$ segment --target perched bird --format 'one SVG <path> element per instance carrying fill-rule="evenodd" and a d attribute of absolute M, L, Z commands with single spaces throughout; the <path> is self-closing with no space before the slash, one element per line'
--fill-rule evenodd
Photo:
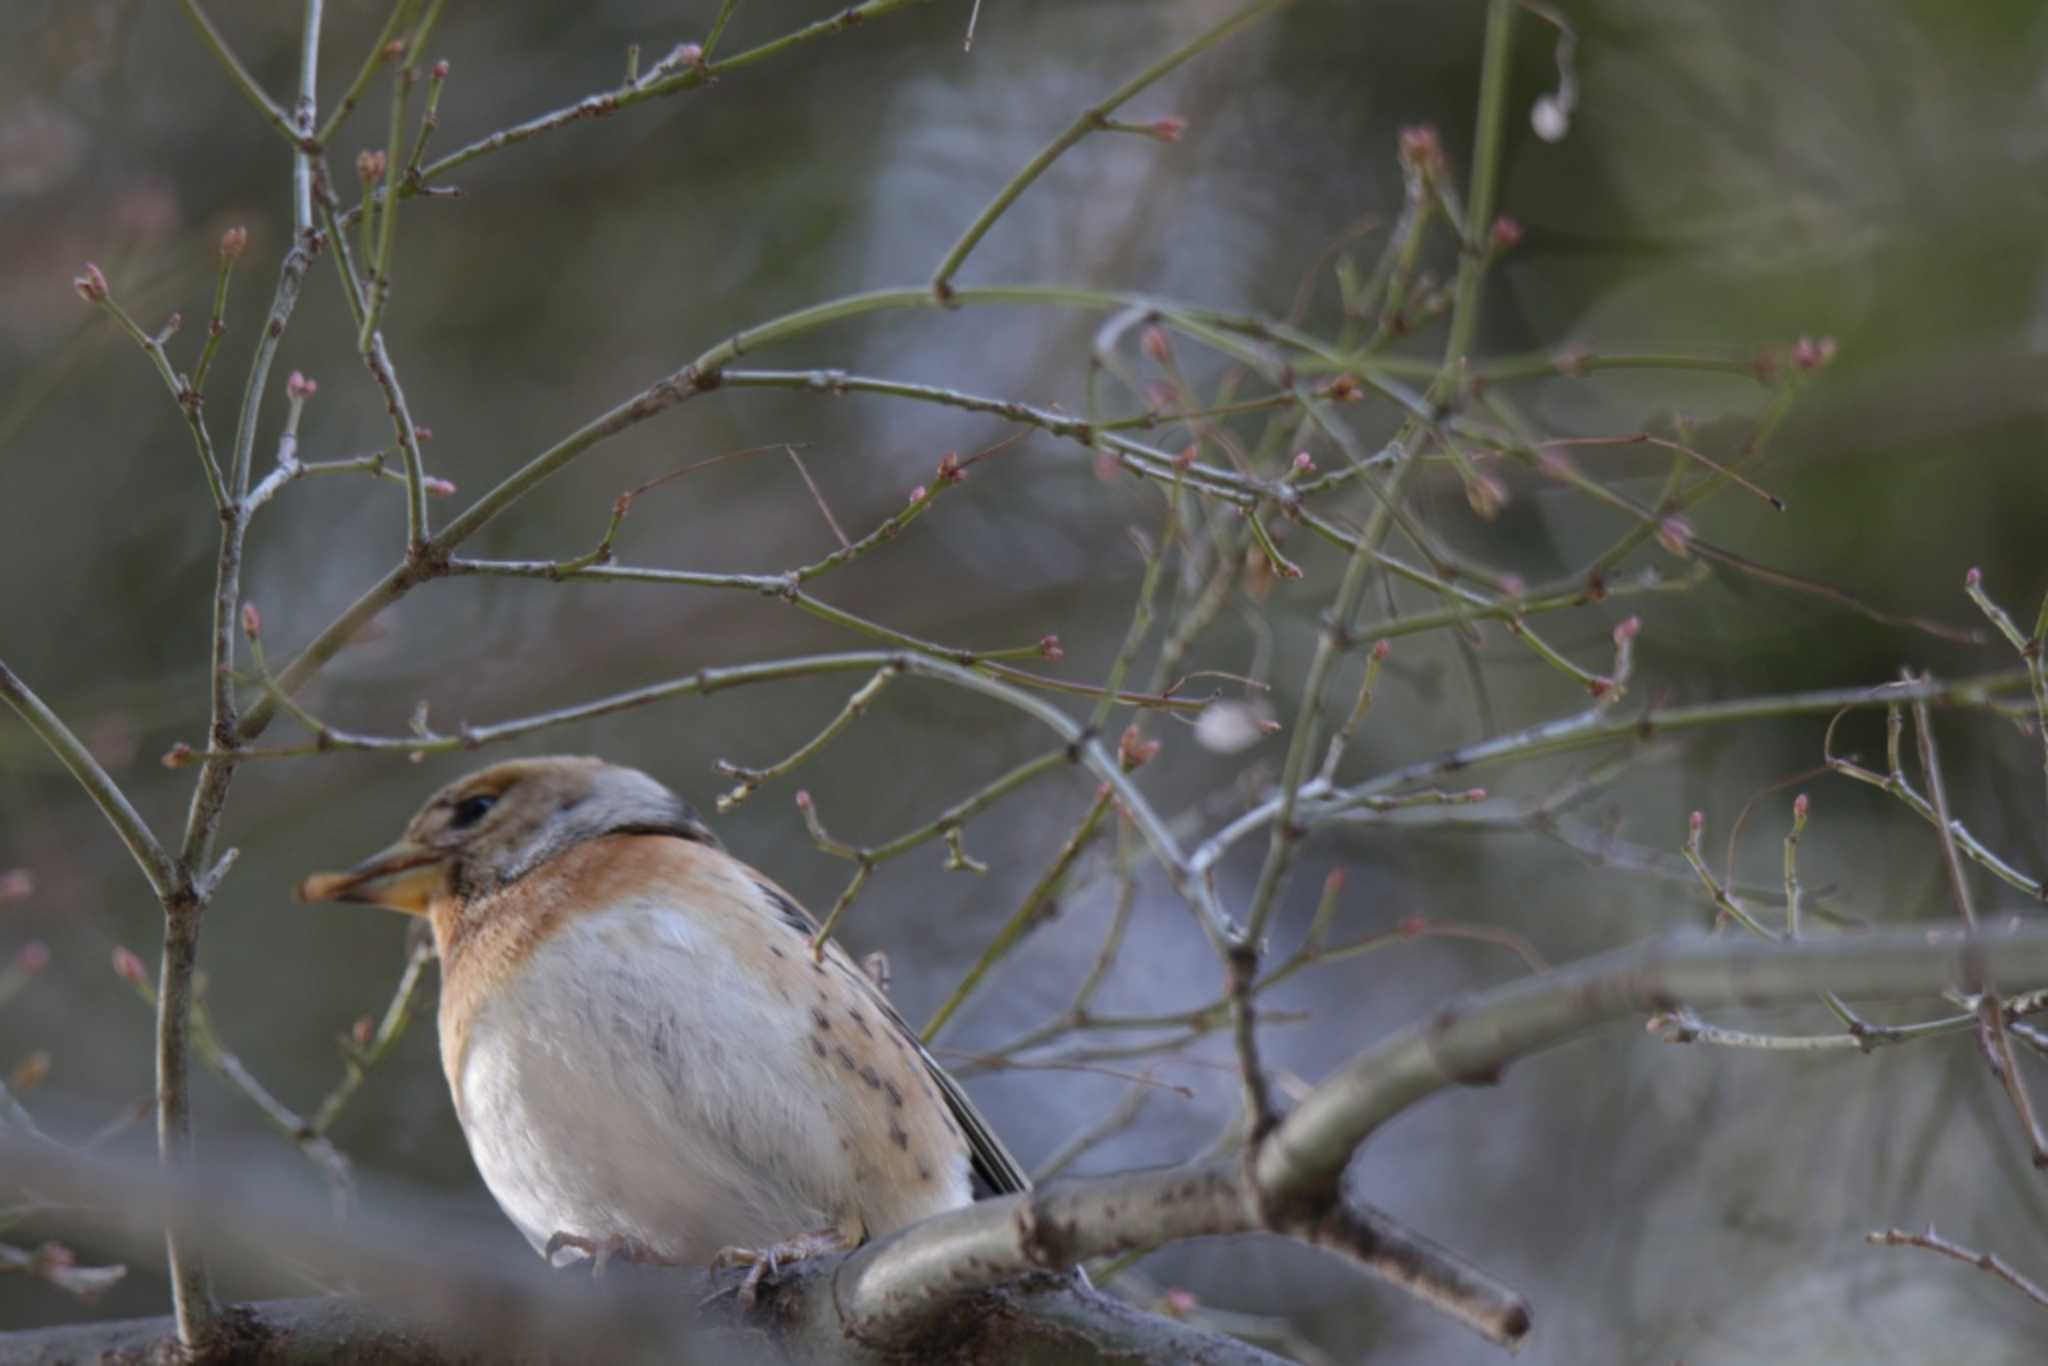
<path fill-rule="evenodd" d="M 589 758 L 555 757 L 500 763 L 447 786 L 424 805 L 396 844 L 345 872 L 310 876 L 298 887 L 301 900 L 367 902 L 429 918 L 443 969 L 439 1047 L 456 1112 L 479 1172 L 505 1214 L 551 1263 L 617 1256 L 666 1264 L 747 1264 L 743 1301 L 780 1262 L 847 1248 L 986 1194 L 1027 1190 L 1027 1177 L 869 977 L 835 942 L 813 951 L 814 920 L 772 881 L 729 855 L 685 803 L 645 773 Z"/>

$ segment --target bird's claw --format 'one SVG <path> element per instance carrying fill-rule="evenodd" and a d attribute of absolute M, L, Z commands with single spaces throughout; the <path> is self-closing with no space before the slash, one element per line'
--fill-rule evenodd
<path fill-rule="evenodd" d="M 746 1266 L 747 1272 L 736 1288 L 736 1303 L 742 1313 L 751 1312 L 756 1305 L 761 1284 L 787 1264 L 847 1249 L 855 1243 L 841 1230 L 830 1229 L 804 1234 L 758 1250 L 731 1246 L 720 1249 L 708 1266 L 711 1272 Z M 725 1292 L 721 1291 L 709 1298 L 716 1299 Z"/>

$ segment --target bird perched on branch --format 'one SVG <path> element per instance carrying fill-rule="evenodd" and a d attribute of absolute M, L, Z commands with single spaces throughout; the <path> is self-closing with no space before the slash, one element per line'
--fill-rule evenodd
<path fill-rule="evenodd" d="M 621 1257 L 661 1263 L 747 1265 L 743 1303 L 781 1262 L 851 1247 L 982 1195 L 1024 1191 L 1030 1184 L 1006 1150 L 869 977 L 835 942 L 814 950 L 814 920 L 771 880 L 730 856 L 685 803 L 645 773 L 593 759 L 560 757 L 503 762 L 449 785 L 427 802 L 395 844 L 345 872 L 310 876 L 298 887 L 301 900 L 368 902 L 428 918 L 443 967 L 439 1046 L 456 1111 L 476 1164 L 501 1209 L 551 1262 Z"/>

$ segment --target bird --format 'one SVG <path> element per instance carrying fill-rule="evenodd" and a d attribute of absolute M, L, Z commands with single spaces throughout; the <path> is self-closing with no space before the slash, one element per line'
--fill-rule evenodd
<path fill-rule="evenodd" d="M 369 903 L 426 918 L 441 962 L 440 1056 L 457 1118 L 481 1178 L 506 1216 L 551 1265 L 622 1260 L 672 1265 L 745 1266 L 738 1299 L 750 1309 L 763 1280 L 794 1261 L 851 1248 L 972 1200 L 1029 1190 L 1030 1181 L 954 1079 L 933 1058 L 875 981 L 780 885 L 731 855 L 686 802 L 647 773 L 596 758 L 555 756 L 498 763 L 445 786 L 424 804 L 396 843 L 342 872 L 310 875 L 296 888 L 300 901 Z"/>

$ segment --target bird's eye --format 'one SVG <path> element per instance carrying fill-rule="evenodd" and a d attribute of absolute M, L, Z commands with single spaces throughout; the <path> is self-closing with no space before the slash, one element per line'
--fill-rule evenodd
<path fill-rule="evenodd" d="M 496 796 L 488 794 L 477 794 L 465 798 L 455 804 L 449 823 L 451 829 L 464 829 L 475 825 L 491 810 L 498 800 Z"/>

